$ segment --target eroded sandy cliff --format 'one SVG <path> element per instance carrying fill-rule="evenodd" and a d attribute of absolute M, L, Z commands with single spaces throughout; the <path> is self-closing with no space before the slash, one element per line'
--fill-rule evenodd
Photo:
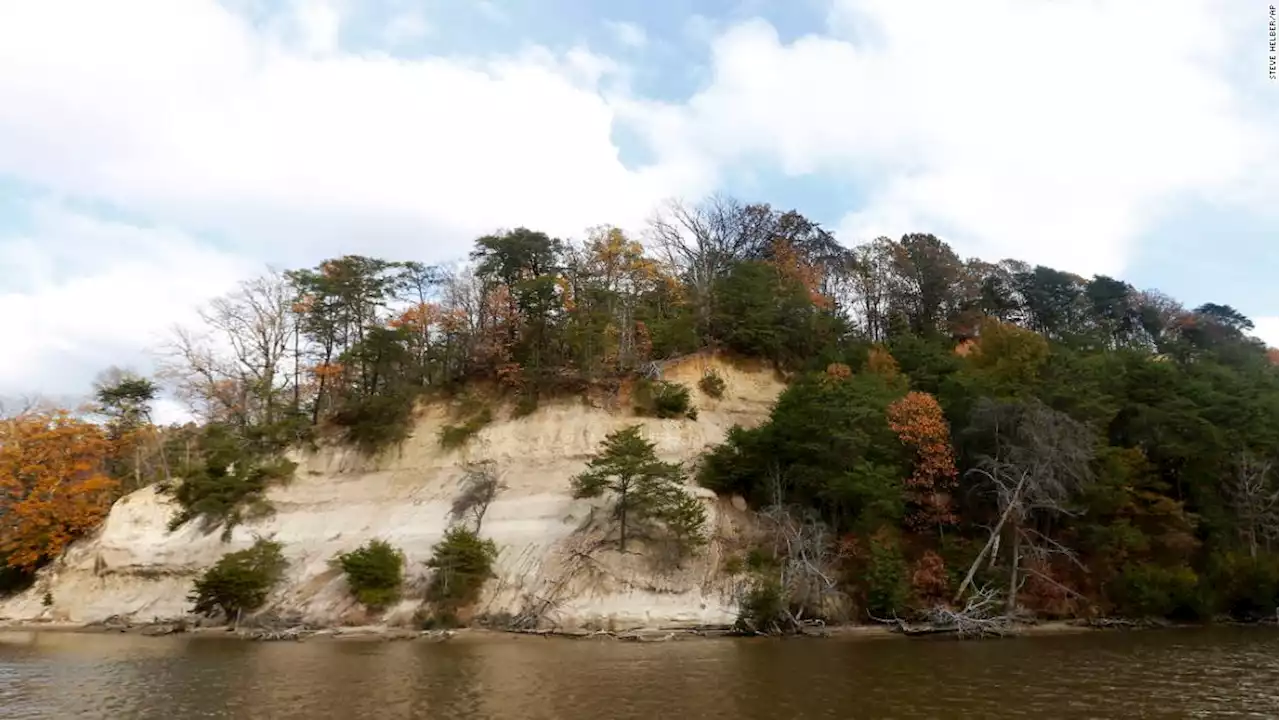
<path fill-rule="evenodd" d="M 268 608 L 324 625 L 367 622 L 328 559 L 377 537 L 404 550 L 410 584 L 406 600 L 386 614 L 387 622 L 406 622 L 417 606 L 426 571 L 423 563 L 447 527 L 447 514 L 465 463 L 492 459 L 507 486 L 487 511 L 481 533 L 499 545 L 496 577 L 487 584 L 478 612 L 518 614 L 532 603 L 546 607 L 545 623 L 560 626 L 648 627 L 732 622 L 736 612 L 730 581 L 718 572 L 723 544 L 747 518 L 731 504 L 697 488 L 708 505 L 713 538 L 708 547 L 679 570 L 658 571 L 644 555 L 597 551 L 589 563 L 574 551 L 590 539 L 580 529 L 594 505 L 568 497 L 568 478 L 579 472 L 608 432 L 638 422 L 666 460 L 692 461 L 736 424 L 755 425 L 764 419 L 783 385 L 770 369 L 739 367 L 716 358 L 692 357 L 666 365 L 663 378 L 689 385 L 699 413 L 697 421 L 642 419 L 625 410 L 576 399 L 550 403 L 521 419 L 507 419 L 505 410 L 462 449 L 444 452 L 437 442 L 437 430 L 449 420 L 444 406 L 425 408 L 408 442 L 375 463 L 348 452 L 328 450 L 302 457 L 294 481 L 270 492 L 275 515 L 237 528 L 229 542 L 222 542 L 219 532 L 201 533 L 193 524 L 170 534 L 166 527 L 174 506 L 149 487 L 119 500 L 97 536 L 78 543 L 43 574 L 34 589 L 0 603 L 0 618 L 93 622 L 118 614 L 143 621 L 184 615 L 193 577 L 227 552 L 248 547 L 256 534 L 281 541 L 290 564 L 286 579 L 271 599 Z M 712 399 L 697 390 L 697 380 L 713 367 L 728 383 L 722 399 Z M 51 609 L 41 605 L 46 589 L 55 601 Z"/>

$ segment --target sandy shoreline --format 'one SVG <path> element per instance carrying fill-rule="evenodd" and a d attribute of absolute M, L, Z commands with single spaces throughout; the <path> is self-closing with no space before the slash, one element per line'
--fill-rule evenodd
<path fill-rule="evenodd" d="M 483 628 L 423 631 L 387 626 L 364 626 L 270 632 L 249 628 L 235 629 L 223 626 L 174 629 L 174 623 L 153 623 L 128 626 L 106 626 L 99 624 L 68 622 L 0 621 L 0 640 L 7 634 L 51 633 L 122 634 L 162 637 L 195 637 L 266 641 L 392 641 L 463 642 L 551 640 L 601 640 L 653 642 L 719 639 L 760 639 L 734 635 L 726 628 L 668 628 L 638 629 L 613 633 L 601 631 L 513 631 Z M 1014 626 L 1003 638 L 1089 633 L 1101 630 L 1126 630 L 1206 626 L 1145 623 L 1098 628 L 1078 621 L 1047 621 Z M 841 640 L 870 639 L 922 639 L 899 632 L 889 625 L 841 625 L 833 626 L 795 637 Z"/>

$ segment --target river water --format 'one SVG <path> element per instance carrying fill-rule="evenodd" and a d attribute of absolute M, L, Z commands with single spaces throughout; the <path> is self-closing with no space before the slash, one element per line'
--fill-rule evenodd
<path fill-rule="evenodd" d="M 717 640 L 646 643 L 503 636 L 445 642 L 326 641 L 255 643 L 223 638 L 0 632 L 0 718 L 233 719 L 399 718 L 573 720 L 625 719 L 976 718 L 1182 718 L 1277 717 L 1278 640 L 1275 628 L 1214 628 L 1133 632 L 1099 632 L 978 642 L 888 639 Z"/>

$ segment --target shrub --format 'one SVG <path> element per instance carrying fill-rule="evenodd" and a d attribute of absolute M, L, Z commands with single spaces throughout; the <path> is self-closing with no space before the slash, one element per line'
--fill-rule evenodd
<path fill-rule="evenodd" d="M 718 399 L 722 397 L 726 387 L 726 382 L 720 374 L 714 370 L 710 370 L 699 380 L 699 387 L 707 396 Z"/>
<path fill-rule="evenodd" d="M 281 543 L 258 538 L 252 547 L 225 555 L 196 581 L 188 600 L 194 603 L 194 613 L 212 617 L 221 613 L 228 620 L 244 612 L 251 612 L 261 607 L 283 574 L 287 564 L 281 552 Z"/>
<path fill-rule="evenodd" d="M 635 410 L 637 414 L 665 419 L 675 418 L 688 415 L 692 408 L 689 389 L 681 384 L 661 381 L 655 383 L 647 380 L 641 380 L 636 383 L 635 394 Z"/>
<path fill-rule="evenodd" d="M 782 588 L 775 579 L 759 579 L 741 598 L 739 610 L 739 616 L 735 624 L 738 630 L 743 631 L 763 633 L 776 633 L 785 631 L 791 624 Z"/>
<path fill-rule="evenodd" d="M 35 570 L 31 569 L 14 567 L 7 564 L 7 558 L 0 556 L 0 598 L 9 596 L 26 590 L 34 584 L 36 577 Z"/>
<path fill-rule="evenodd" d="M 452 612 L 475 601 L 485 583 L 492 575 L 492 565 L 497 556 L 497 548 L 491 540 L 483 540 L 473 531 L 467 528 L 456 526 L 447 531 L 443 539 L 433 549 L 433 554 L 426 564 L 434 570 L 427 592 L 427 599 L 435 605 L 438 617 L 441 613 Z"/>
<path fill-rule="evenodd" d="M 527 416 L 536 411 L 539 406 L 539 397 L 537 393 L 532 391 L 524 391 L 519 394 L 512 410 L 512 418 L 519 418 Z"/>
<path fill-rule="evenodd" d="M 1128 563 L 1123 567 L 1119 576 L 1112 584 L 1110 594 L 1114 599 L 1117 610 L 1125 615 L 1140 617 L 1169 617 L 1178 614 L 1198 615 L 1198 600 L 1196 594 L 1198 578 L 1189 567 L 1166 567 L 1150 564 Z"/>
<path fill-rule="evenodd" d="M 397 389 L 383 394 L 363 395 L 346 400 L 332 417 L 332 422 L 343 429 L 345 440 L 367 454 L 372 455 L 384 448 L 403 442 L 409 435 L 413 422 L 413 408 L 417 393 L 404 389 Z"/>
<path fill-rule="evenodd" d="M 446 449 L 454 449 L 462 446 L 484 427 L 492 421 L 492 412 L 487 408 L 483 408 L 474 414 L 462 424 L 456 425 L 445 425 L 439 432 L 439 444 Z"/>
<path fill-rule="evenodd" d="M 867 610 L 878 616 L 888 617 L 906 606 L 909 597 L 908 568 L 898 540 L 890 532 L 880 531 L 872 536 L 868 545 L 869 549 L 864 577 Z"/>
<path fill-rule="evenodd" d="M 183 481 L 164 487 L 181 508 L 169 523 L 169 530 L 173 531 L 195 519 L 201 520 L 203 529 L 209 531 L 221 525 L 223 541 L 229 540 L 234 527 L 242 522 L 270 514 L 272 509 L 265 495 L 270 486 L 291 478 L 297 464 L 283 458 L 264 455 L 224 426 L 212 425 L 205 430 L 200 443 L 200 458 L 182 470 Z"/>
<path fill-rule="evenodd" d="M 1240 620 L 1253 620 L 1273 616 L 1276 608 L 1276 599 L 1280 594 L 1280 579 L 1278 575 L 1276 557 L 1272 555 L 1254 558 L 1242 553 L 1215 555 L 1210 559 L 1207 577 L 1203 578 L 1216 602 L 1216 609 Z"/>
<path fill-rule="evenodd" d="M 722 568 L 725 575 L 732 576 L 737 575 L 743 572 L 746 566 L 742 558 L 737 555 L 731 555 L 725 558 Z"/>
<path fill-rule="evenodd" d="M 54 600 L 51 592 L 46 590 L 42 597 L 42 606 L 47 608 L 48 607 L 52 607 L 54 603 Z"/>
<path fill-rule="evenodd" d="M 385 541 L 373 540 L 353 551 L 340 554 L 335 558 L 336 564 L 343 570 L 348 584 L 358 601 L 371 609 L 381 609 L 397 600 L 403 580 L 403 554 Z"/>

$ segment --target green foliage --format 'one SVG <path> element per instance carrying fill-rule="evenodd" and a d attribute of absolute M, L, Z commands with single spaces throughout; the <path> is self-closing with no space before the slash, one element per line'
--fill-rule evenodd
<path fill-rule="evenodd" d="M 7 597 L 25 591 L 33 585 L 36 578 L 34 569 L 23 567 L 16 567 L 9 565 L 6 558 L 0 557 L 0 598 Z"/>
<path fill-rule="evenodd" d="M 492 421 L 493 417 L 491 410 L 486 407 L 481 409 L 470 416 L 467 420 L 458 425 L 448 424 L 441 428 L 438 437 L 441 447 L 447 449 L 455 449 L 467 443 L 471 438 Z"/>
<path fill-rule="evenodd" d="M 699 388 L 708 396 L 717 399 L 722 397 L 726 388 L 726 382 L 722 376 L 715 370 L 709 370 L 699 381 Z"/>
<path fill-rule="evenodd" d="M 746 565 L 742 557 L 737 555 L 730 555 L 723 560 L 722 570 L 725 575 L 732 576 L 740 574 L 746 569 Z"/>
<path fill-rule="evenodd" d="M 212 425 L 206 427 L 199 444 L 199 457 L 181 471 L 182 480 L 168 489 L 180 508 L 168 525 L 171 532 L 193 520 L 200 520 L 205 531 L 223 527 L 223 540 L 229 540 L 232 531 L 240 523 L 270 514 L 272 509 L 265 495 L 269 488 L 292 477 L 296 464 L 283 458 L 270 456 L 258 451 L 226 426 Z"/>
<path fill-rule="evenodd" d="M 740 600 L 739 607 L 739 615 L 736 624 L 739 630 L 760 633 L 777 633 L 785 631 L 791 624 L 783 591 L 777 580 L 757 578 Z"/>
<path fill-rule="evenodd" d="M 809 290 L 800 280 L 780 272 L 778 266 L 766 261 L 746 261 L 733 265 L 725 275 L 718 279 L 714 288 L 715 308 L 709 333 L 734 352 L 749 356 L 766 358 L 785 366 L 794 365 L 819 352 L 843 333 L 840 319 L 814 304 Z"/>
<path fill-rule="evenodd" d="M 1274 616 L 1277 600 L 1280 596 L 1280 558 L 1273 554 L 1251 557 L 1241 551 L 1213 556 L 1210 560 L 1206 576 L 1202 579 L 1208 595 L 1212 598 L 1214 610 L 1239 620 L 1250 621 Z"/>
<path fill-rule="evenodd" d="M 355 396 L 345 401 L 332 417 L 332 422 L 343 429 L 345 440 L 368 454 L 373 454 L 384 448 L 403 442 L 412 430 L 414 405 L 418 393 L 402 389 L 385 394 Z"/>
<path fill-rule="evenodd" d="M 600 451 L 589 460 L 587 470 L 570 480 L 574 498 L 596 498 L 608 493 L 613 497 L 611 516 L 618 522 L 620 549 L 625 551 L 629 533 L 634 525 L 653 520 L 664 526 L 684 550 L 688 550 L 702 543 L 706 515 L 701 503 L 683 487 L 683 469 L 678 465 L 657 460 L 654 444 L 644 439 L 638 424 L 608 434 L 602 443 Z"/>
<path fill-rule="evenodd" d="M 252 547 L 225 555 L 195 581 L 194 588 L 188 599 L 193 603 L 195 613 L 211 617 L 220 614 L 229 621 L 243 612 L 251 612 L 261 607 L 288 566 L 282 554 L 280 543 L 259 538 Z"/>
<path fill-rule="evenodd" d="M 863 583 L 865 589 L 867 610 L 878 617 L 890 617 L 904 609 L 908 601 L 910 590 L 907 565 L 897 538 L 889 533 L 878 533 L 871 538 Z"/>
<path fill-rule="evenodd" d="M 692 419 L 696 419 L 696 409 L 691 406 L 691 395 L 689 389 L 681 384 L 662 381 L 656 382 L 641 379 L 636 382 L 634 394 L 637 414 L 665 419 L 676 418 L 694 413 Z"/>
<path fill-rule="evenodd" d="M 776 477 L 785 478 L 785 503 L 821 509 L 831 522 L 842 528 L 871 529 L 900 518 L 904 510 L 903 471 L 906 453 L 885 420 L 888 406 L 906 391 L 900 380 L 873 373 L 862 373 L 840 379 L 823 374 L 810 374 L 796 381 L 782 393 L 767 422 L 752 430 L 732 428 L 725 442 L 708 453 L 699 471 L 699 482 L 718 493 L 739 493 L 758 506 L 773 503 Z"/>
<path fill-rule="evenodd" d="M 477 533 L 465 527 L 455 526 L 447 531 L 444 537 L 433 549 L 433 554 L 426 564 L 434 570 L 427 591 L 427 600 L 435 606 L 437 620 L 444 614 L 452 614 L 476 601 L 484 584 L 492 575 L 492 565 L 497 556 L 497 548 L 492 540 L 482 540 Z"/>
<path fill-rule="evenodd" d="M 1202 606 L 1197 595 L 1198 576 L 1188 567 L 1164 567 L 1148 564 L 1126 564 L 1111 589 L 1116 608 L 1124 615 L 1146 617 L 1197 616 L 1201 614 Z"/>
<path fill-rule="evenodd" d="M 403 579 L 403 554 L 384 540 L 373 540 L 351 552 L 339 554 L 336 558 L 337 565 L 343 570 L 348 584 L 358 601 L 372 609 L 382 609 L 398 599 Z"/>
<path fill-rule="evenodd" d="M 51 592 L 46 590 L 42 597 L 42 606 L 47 608 L 54 606 L 54 600 Z"/>

